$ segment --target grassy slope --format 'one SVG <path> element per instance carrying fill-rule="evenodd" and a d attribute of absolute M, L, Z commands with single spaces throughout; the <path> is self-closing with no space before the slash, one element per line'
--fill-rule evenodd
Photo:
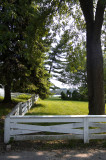
<path fill-rule="evenodd" d="M 88 102 L 71 101 L 64 101 L 58 98 L 48 98 L 50 99 L 43 100 L 39 100 L 36 105 L 32 107 L 32 108 L 28 114 L 31 115 L 87 115 L 88 113 Z"/>
<path fill-rule="evenodd" d="M 50 98 L 45 100 L 40 100 L 37 102 L 38 103 L 34 105 L 27 115 L 88 115 L 88 102 L 72 101 L 68 101 L 62 100 L 58 98 Z M 105 107 L 106 109 L 106 104 Z"/>

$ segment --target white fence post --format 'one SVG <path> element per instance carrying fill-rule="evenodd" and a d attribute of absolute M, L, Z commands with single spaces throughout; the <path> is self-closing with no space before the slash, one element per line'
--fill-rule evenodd
<path fill-rule="evenodd" d="M 29 111 L 29 101 L 27 100 L 26 104 L 27 102 L 27 111 Z"/>
<path fill-rule="evenodd" d="M 19 115 L 22 115 L 22 102 L 20 102 L 19 107 Z"/>
<path fill-rule="evenodd" d="M 33 95 L 32 98 L 32 105 L 34 105 L 35 99 L 35 95 Z"/>
<path fill-rule="evenodd" d="M 89 143 L 89 118 L 84 118 L 84 143 Z"/>
<path fill-rule="evenodd" d="M 5 118 L 4 129 L 4 143 L 8 143 L 10 139 L 10 117 L 6 117 L 8 118 Z"/>
<path fill-rule="evenodd" d="M 20 104 L 18 104 L 16 115 L 19 115 L 20 111 Z"/>
<path fill-rule="evenodd" d="M 27 102 L 28 112 L 30 109 L 30 100 L 28 100 Z"/>

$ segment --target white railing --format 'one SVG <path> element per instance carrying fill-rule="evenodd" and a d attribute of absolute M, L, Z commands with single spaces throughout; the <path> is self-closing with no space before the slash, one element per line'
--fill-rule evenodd
<path fill-rule="evenodd" d="M 34 103 L 34 102 L 38 100 L 38 95 L 33 95 L 32 97 L 25 102 L 21 102 L 16 105 L 13 109 L 6 117 L 8 117 L 12 115 L 16 115 L 14 116 L 19 115 L 25 115 L 30 109 Z"/>
<path fill-rule="evenodd" d="M 11 125 L 8 120 L 9 120 L 11 116 L 15 116 L 13 117 L 17 116 L 21 115 L 19 116 L 24 116 L 30 109 L 34 104 L 34 102 L 36 102 L 38 100 L 39 96 L 37 95 L 33 95 L 32 97 L 25 102 L 21 102 L 16 105 L 10 113 L 6 116 L 4 126 L 4 142 L 7 143 L 8 143 L 11 137 L 9 134 L 8 129 L 11 128 Z"/>
<path fill-rule="evenodd" d="M 7 143 L 8 143 L 11 137 L 16 141 L 21 140 L 59 140 L 78 139 L 84 139 L 84 143 L 89 143 L 89 140 L 92 139 L 106 139 L 106 116 L 104 115 L 94 115 L 96 116 L 90 115 L 84 115 L 68 116 L 70 115 L 62 116 L 17 116 L 9 115 L 5 120 L 5 129 L 4 142 Z"/>

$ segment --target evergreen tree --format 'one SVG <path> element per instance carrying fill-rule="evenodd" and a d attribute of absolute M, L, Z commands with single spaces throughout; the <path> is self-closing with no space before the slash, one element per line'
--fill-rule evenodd
<path fill-rule="evenodd" d="M 36 90 L 40 90 L 40 86 L 42 91 L 43 96 L 44 98 L 44 94 L 48 92 L 48 89 L 50 84 L 48 81 L 48 77 L 49 77 L 45 69 L 44 65 L 45 57 L 46 59 L 44 52 L 46 52 L 48 43 L 46 40 L 43 40 L 43 37 L 47 36 L 47 35 L 49 31 L 47 27 L 49 23 L 48 16 L 50 13 L 50 9 L 49 7 L 43 8 L 40 5 L 37 1 L 25 0 L 22 1 L 18 0 L 12 0 L 6 1 L 1 0 L 0 3 L 0 68 L 1 82 L 5 87 L 5 96 L 4 101 L 7 102 L 11 101 L 11 88 L 22 87 L 20 88 L 26 87 L 26 84 L 31 85 L 29 84 L 34 84 Z M 38 80 L 34 81 L 32 75 L 34 76 L 35 74 L 34 80 L 35 78 Z M 16 85 L 17 82 L 17 87 Z"/>

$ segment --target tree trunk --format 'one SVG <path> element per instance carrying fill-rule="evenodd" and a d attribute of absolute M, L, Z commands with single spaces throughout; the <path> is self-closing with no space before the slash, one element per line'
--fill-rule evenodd
<path fill-rule="evenodd" d="M 83 12 L 85 18 L 87 31 L 87 74 L 88 88 L 89 106 L 89 114 L 96 115 L 101 115 L 105 113 L 104 93 L 104 89 L 103 70 L 103 59 L 101 45 L 101 30 L 104 18 L 105 7 L 106 5 L 106 1 L 98 0 L 97 3 L 96 10 L 95 14 L 94 11 L 93 0 L 79 0 L 81 8 Z"/>
<path fill-rule="evenodd" d="M 104 95 L 104 86 L 103 81 L 104 83 L 103 76 L 103 59 L 101 47 L 100 35 L 96 34 L 95 33 L 94 25 L 90 25 L 92 26 L 88 26 L 87 31 L 87 72 L 88 88 L 89 106 L 89 114 L 92 115 L 101 115 L 105 114 L 105 110 Z"/>
<path fill-rule="evenodd" d="M 9 85 L 5 85 L 5 89 L 4 87 L 5 91 L 4 98 L 3 102 L 6 103 L 12 102 L 11 101 L 11 85 L 7 84 Z"/>

